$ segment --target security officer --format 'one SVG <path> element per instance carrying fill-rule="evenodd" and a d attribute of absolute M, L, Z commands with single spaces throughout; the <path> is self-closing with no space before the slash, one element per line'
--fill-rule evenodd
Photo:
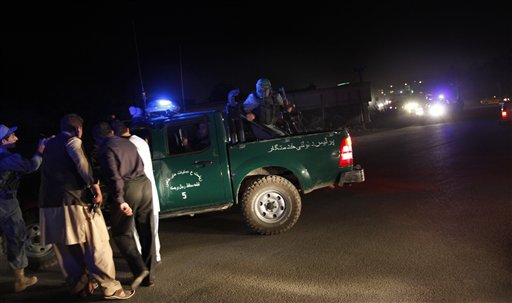
<path fill-rule="evenodd" d="M 256 119 L 259 123 L 271 129 L 278 134 L 283 135 L 287 135 L 287 132 L 277 126 L 277 122 L 282 118 L 282 111 L 292 112 L 293 107 L 285 107 L 284 101 L 280 94 L 273 91 L 269 80 L 265 78 L 260 78 L 256 84 L 256 91 L 250 94 L 244 102 L 243 105 L 247 120 L 252 121 Z"/>
<path fill-rule="evenodd" d="M 39 168 L 42 162 L 42 154 L 45 148 L 45 139 L 41 139 L 36 152 L 31 159 L 27 159 L 16 153 L 11 153 L 8 149 L 14 148 L 18 139 L 15 134 L 16 126 L 10 128 L 2 124 L 0 127 L 0 136 L 1 140 L 0 151 L 0 227 L 7 240 L 7 256 L 8 262 L 14 273 L 15 280 L 14 287 L 15 292 L 20 292 L 37 283 L 37 276 L 25 277 L 24 270 L 28 265 L 28 261 L 25 249 L 25 241 L 27 237 L 25 224 L 17 197 L 17 192 L 20 180 L 22 175 L 34 172 Z"/>

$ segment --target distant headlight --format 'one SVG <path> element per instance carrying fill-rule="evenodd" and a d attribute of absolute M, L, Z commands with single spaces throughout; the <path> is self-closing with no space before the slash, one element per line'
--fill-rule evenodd
<path fill-rule="evenodd" d="M 446 106 L 442 104 L 436 103 L 437 104 L 433 104 L 429 109 L 429 114 L 434 117 L 438 117 L 443 116 L 446 112 Z"/>
<path fill-rule="evenodd" d="M 422 116 L 424 115 L 424 111 L 423 107 L 419 107 L 415 109 L 415 114 L 418 116 Z"/>
<path fill-rule="evenodd" d="M 416 102 L 408 102 L 402 107 L 409 113 L 413 113 L 419 106 L 420 105 Z"/>

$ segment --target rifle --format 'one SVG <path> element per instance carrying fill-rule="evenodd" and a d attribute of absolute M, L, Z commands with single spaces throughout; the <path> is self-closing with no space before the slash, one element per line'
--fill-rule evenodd
<path fill-rule="evenodd" d="M 305 131 L 302 121 L 302 113 L 296 110 L 295 104 L 291 103 L 288 99 L 284 88 L 283 86 L 278 89 L 279 94 L 283 97 L 283 103 L 285 109 L 283 113 L 283 118 L 286 130 L 291 134 L 301 133 Z M 292 112 L 287 112 L 290 107 L 292 108 Z"/>

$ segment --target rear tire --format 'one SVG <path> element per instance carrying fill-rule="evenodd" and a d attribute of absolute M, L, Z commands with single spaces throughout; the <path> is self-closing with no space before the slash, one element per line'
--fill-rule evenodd
<path fill-rule="evenodd" d="M 241 205 L 243 214 L 246 221 L 250 228 L 256 232 L 263 235 L 270 235 L 279 234 L 288 231 L 295 225 L 299 218 L 301 211 L 301 197 L 296 187 L 288 180 L 280 176 L 271 175 L 255 179 L 247 188 L 243 195 Z"/>

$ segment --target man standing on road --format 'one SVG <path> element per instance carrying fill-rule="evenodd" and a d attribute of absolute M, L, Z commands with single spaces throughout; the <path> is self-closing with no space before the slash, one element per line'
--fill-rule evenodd
<path fill-rule="evenodd" d="M 145 174 L 143 162 L 134 144 L 123 138 L 115 136 L 110 124 L 106 122 L 100 122 L 94 126 L 94 138 L 99 147 L 97 157 L 101 167 L 102 176 L 107 183 L 113 196 L 111 201 L 111 230 L 116 244 L 125 257 L 134 277 L 132 284 L 132 290 L 140 286 L 153 286 L 153 272 L 155 260 L 154 252 L 152 194 L 151 183 Z M 138 251 L 133 234 L 134 223 L 140 240 L 142 255 Z"/>
<path fill-rule="evenodd" d="M 22 175 L 36 171 L 40 167 L 42 160 L 42 154 L 45 148 L 45 140 L 41 138 L 36 152 L 31 159 L 24 158 L 19 154 L 12 154 L 8 149 L 14 148 L 18 139 L 15 134 L 16 126 L 10 128 L 2 124 L 0 127 L 0 136 L 1 140 L 0 151 L 0 228 L 6 238 L 7 250 L 7 258 L 10 266 L 14 273 L 15 279 L 14 288 L 15 292 L 20 292 L 37 283 L 38 279 L 34 276 L 28 277 L 24 276 L 24 270 L 28 265 L 28 261 L 25 248 L 25 242 L 27 237 L 25 224 L 17 197 L 17 192 L 20 180 Z"/>
<path fill-rule="evenodd" d="M 92 169 L 84 153 L 82 145 L 83 119 L 75 114 L 69 114 L 62 117 L 60 124 L 61 132 L 52 139 L 48 141 L 41 171 L 40 199 L 39 204 L 42 242 L 53 244 L 61 270 L 68 286 L 70 293 L 82 297 L 90 296 L 98 285 L 102 287 L 104 299 L 126 299 L 134 295 L 133 291 L 124 291 L 120 282 L 115 279 L 115 266 L 107 228 L 100 206 L 102 199 L 102 194 L 98 183 L 94 182 Z M 93 197 L 87 197 L 88 190 L 92 191 Z"/>
<path fill-rule="evenodd" d="M 159 213 L 160 209 L 158 193 L 154 175 L 150 148 L 148 143 L 145 140 L 138 136 L 130 133 L 130 129 L 125 124 L 125 123 L 119 120 L 114 120 L 112 123 L 112 127 L 115 135 L 127 139 L 135 145 L 144 165 L 144 171 L 146 175 L 151 182 L 152 188 L 152 202 L 154 218 L 154 228 L 153 233 L 155 244 L 156 262 L 161 263 L 160 246 L 160 242 L 158 233 Z M 139 237 L 135 228 L 134 231 L 134 235 L 138 250 L 141 252 L 141 247 Z"/>

